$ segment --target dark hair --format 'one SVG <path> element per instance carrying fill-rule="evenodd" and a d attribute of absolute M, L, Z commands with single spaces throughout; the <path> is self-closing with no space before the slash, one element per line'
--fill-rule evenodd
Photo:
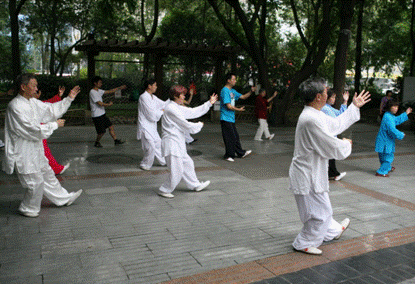
<path fill-rule="evenodd" d="M 392 90 L 388 90 L 386 91 L 386 95 L 387 97 L 388 93 L 391 93 L 393 96 L 393 94 Z"/>
<path fill-rule="evenodd" d="M 157 82 L 156 81 L 154 78 L 150 78 L 150 79 L 145 80 L 143 86 L 145 91 L 147 89 L 149 85 L 152 85 Z"/>
<path fill-rule="evenodd" d="M 226 74 L 225 77 L 225 85 L 228 81 L 228 80 L 232 79 L 232 76 L 235 76 L 236 78 L 236 74 L 231 72 L 230 72 Z"/>
<path fill-rule="evenodd" d="M 304 100 L 306 104 L 308 104 L 312 102 L 316 97 L 318 93 L 322 94 L 326 88 L 325 81 L 323 78 L 311 78 L 301 83 L 298 89 L 298 93 Z"/>
<path fill-rule="evenodd" d="M 385 111 L 390 111 L 391 109 L 391 107 L 395 106 L 399 106 L 399 101 L 397 99 L 393 98 L 391 99 L 390 99 L 386 102 L 385 107 L 385 109 L 384 107 Z"/>
<path fill-rule="evenodd" d="M 267 91 L 265 90 L 267 89 L 260 88 L 262 89 L 260 89 L 258 94 L 260 94 Z"/>
<path fill-rule="evenodd" d="M 94 84 L 101 80 L 102 82 L 102 78 L 99 76 L 94 76 L 92 80 L 92 84 L 93 82 Z"/>
<path fill-rule="evenodd" d="M 169 97 L 172 101 L 173 100 L 178 97 L 183 93 L 186 94 L 187 92 L 187 88 L 181 85 L 175 85 L 171 87 L 169 91 Z"/>
<path fill-rule="evenodd" d="M 15 87 L 14 92 L 15 94 L 19 93 L 21 89 L 21 85 L 27 85 L 31 79 L 35 79 L 36 78 L 34 74 L 30 73 L 23 73 L 16 78 L 15 83 Z"/>

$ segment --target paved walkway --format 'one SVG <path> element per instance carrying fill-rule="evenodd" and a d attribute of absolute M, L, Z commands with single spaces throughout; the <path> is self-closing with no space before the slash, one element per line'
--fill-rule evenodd
<path fill-rule="evenodd" d="M 20 216 L 17 211 L 23 192 L 16 176 L 0 173 L 0 283 L 271 283 L 410 283 L 415 276 L 415 174 L 415 136 L 411 133 L 398 143 L 394 166 L 397 170 L 388 178 L 374 177 L 379 162 L 373 147 L 378 127 L 358 123 L 344 135 L 353 139 L 353 153 L 347 160 L 336 162 L 339 171 L 347 171 L 347 175 L 342 181 L 330 183 L 331 197 L 335 219 L 351 218 L 351 225 L 340 240 L 327 243 L 322 248 L 323 256 L 312 256 L 292 251 L 291 243 L 301 227 L 293 196 L 288 190 L 288 170 L 293 150 L 294 128 L 271 128 L 277 134 L 273 141 L 253 141 L 256 124 L 238 124 L 243 147 L 254 150 L 252 156 L 230 163 L 221 159 L 224 151 L 219 124 L 207 123 L 200 134 L 194 136 L 200 140 L 187 147 L 194 160 L 199 179 L 212 181 L 207 190 L 198 193 L 187 191 L 182 183 L 176 190 L 174 199 L 164 199 L 155 193 L 166 177 L 166 168 L 157 166 L 148 172 L 139 169 L 138 164 L 142 156 L 141 145 L 135 138 L 136 127 L 132 125 L 116 125 L 117 135 L 128 141 L 124 145 L 114 146 L 108 134 L 104 137 L 101 150 L 93 147 L 95 135 L 93 127 L 67 127 L 57 130 L 49 140 L 50 148 L 59 162 L 71 161 L 71 168 L 58 178 L 69 192 L 83 188 L 84 193 L 72 206 L 57 208 L 44 200 L 40 217 L 33 219 Z"/>

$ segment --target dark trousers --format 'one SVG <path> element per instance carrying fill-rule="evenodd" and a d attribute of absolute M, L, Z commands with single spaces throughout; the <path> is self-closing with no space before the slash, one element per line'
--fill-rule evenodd
<path fill-rule="evenodd" d="M 221 125 L 222 135 L 224 142 L 226 150 L 224 157 L 226 159 L 230 157 L 235 158 L 236 156 L 241 157 L 245 154 L 246 151 L 242 149 L 240 141 L 239 135 L 236 128 L 235 123 L 224 121 L 221 120 Z"/>
<path fill-rule="evenodd" d="M 334 159 L 330 159 L 329 162 L 328 174 L 329 178 L 332 178 L 337 176 L 340 175 L 340 174 L 336 168 L 335 160 Z"/>

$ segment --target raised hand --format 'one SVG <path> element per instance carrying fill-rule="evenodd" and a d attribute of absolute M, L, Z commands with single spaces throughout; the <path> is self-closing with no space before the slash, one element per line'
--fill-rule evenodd
<path fill-rule="evenodd" d="M 349 97 L 349 92 L 347 91 L 343 93 L 343 96 L 344 104 L 347 104 Z"/>
<path fill-rule="evenodd" d="M 57 120 L 58 126 L 59 127 L 63 127 L 65 123 L 65 119 L 59 119 Z"/>
<path fill-rule="evenodd" d="M 412 109 L 410 106 L 406 111 L 406 112 L 408 116 L 411 112 L 412 114 Z"/>
<path fill-rule="evenodd" d="M 63 86 L 59 86 L 59 89 L 58 94 L 61 98 L 62 96 L 63 95 L 65 91 L 65 87 Z"/>
<path fill-rule="evenodd" d="M 213 93 L 211 97 L 210 98 L 210 103 L 213 105 L 218 99 L 218 95 L 214 93 Z"/>
<path fill-rule="evenodd" d="M 353 98 L 353 103 L 356 107 L 360 108 L 361 107 L 367 103 L 371 100 L 370 97 L 371 96 L 369 92 L 364 90 L 359 94 L 358 96 L 356 92 Z"/>
<path fill-rule="evenodd" d="M 70 91 L 69 96 L 71 99 L 75 99 L 79 92 L 80 92 L 80 87 L 78 86 L 76 86 Z"/>

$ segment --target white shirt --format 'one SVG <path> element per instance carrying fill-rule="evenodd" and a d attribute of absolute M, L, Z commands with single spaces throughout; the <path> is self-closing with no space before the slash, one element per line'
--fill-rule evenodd
<path fill-rule="evenodd" d="M 96 90 L 95 89 L 91 89 L 89 94 L 90 98 L 91 116 L 93 117 L 97 117 L 101 116 L 105 114 L 105 107 L 97 104 L 99 101 L 103 102 L 102 98 L 105 91 L 105 90 L 100 89 Z"/>
<path fill-rule="evenodd" d="M 162 156 L 165 157 L 170 155 L 173 156 L 183 157 L 187 154 L 185 140 L 185 133 L 187 132 L 193 134 L 197 133 L 203 128 L 203 123 L 199 122 L 195 123 L 187 121 L 187 119 L 191 119 L 199 117 L 207 113 L 212 105 L 209 101 L 200 106 L 195 108 L 191 108 L 179 105 L 172 101 L 166 105 L 161 121 L 162 121 L 162 143 L 161 147 L 162 151 Z"/>
<path fill-rule="evenodd" d="M 56 120 L 62 116 L 68 109 L 73 99 L 66 97 L 62 101 L 51 104 L 43 102 L 35 98 L 27 99 L 18 94 L 8 105 L 5 118 L 5 159 L 3 162 L 3 169 L 7 174 L 12 174 L 15 166 L 19 174 L 27 174 L 39 172 L 43 165 L 48 163 L 44 151 L 42 140 L 48 138 L 58 126 Z"/>
<path fill-rule="evenodd" d="M 163 110 L 167 102 L 161 100 L 156 96 L 149 93 L 146 91 L 139 97 L 138 108 L 137 133 L 137 139 L 140 140 L 144 132 L 150 137 L 154 139 L 160 139 L 157 130 L 157 123 L 160 119 L 163 113 Z"/>
<path fill-rule="evenodd" d="M 305 106 L 298 120 L 295 136 L 295 146 L 293 159 L 289 170 L 290 182 L 290 189 L 294 194 L 307 195 L 311 189 L 316 193 L 329 192 L 328 171 L 328 159 L 342 160 L 349 156 L 351 152 L 351 145 L 349 141 L 345 141 L 334 137 L 341 133 L 354 123 L 360 119 L 360 110 L 353 103 L 344 113 L 335 118 L 328 116 L 321 111 L 309 106 Z"/>

